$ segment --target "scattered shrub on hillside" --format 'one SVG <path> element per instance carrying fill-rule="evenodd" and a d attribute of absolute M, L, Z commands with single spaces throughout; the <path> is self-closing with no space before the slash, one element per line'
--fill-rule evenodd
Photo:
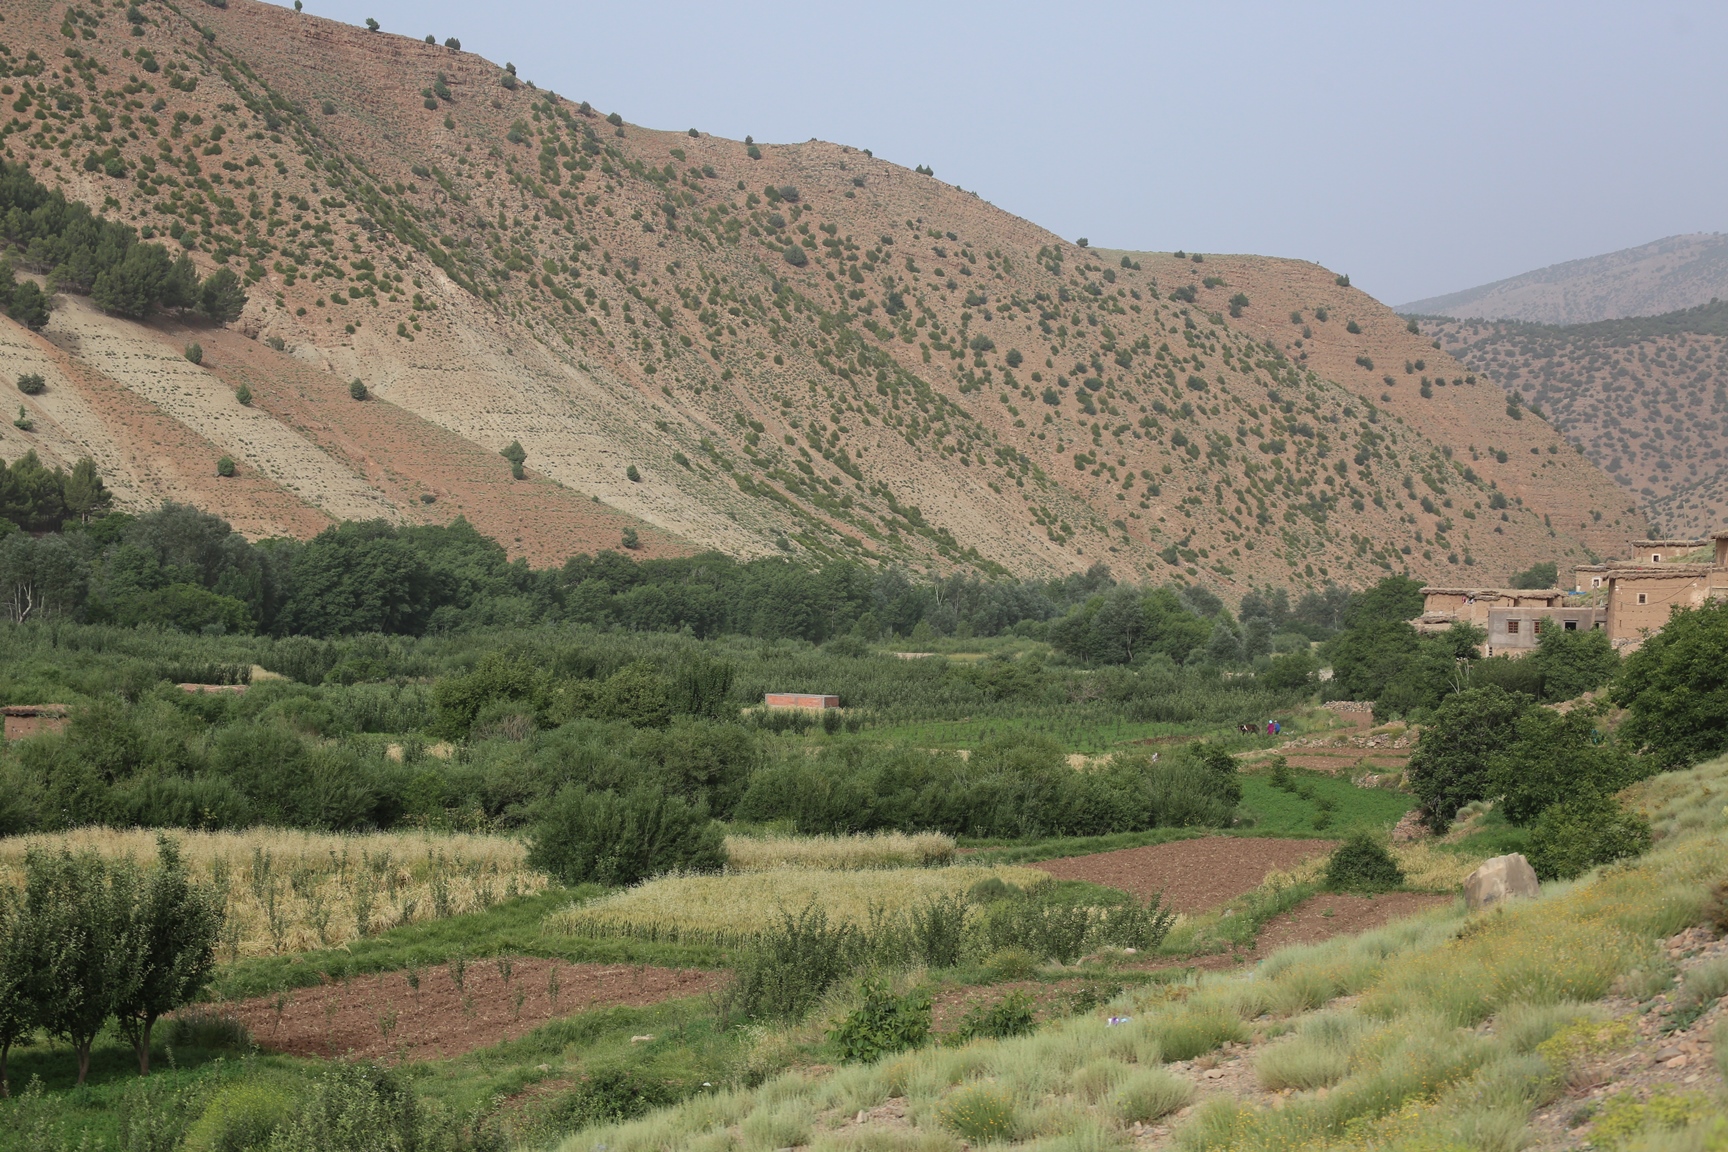
<path fill-rule="evenodd" d="M 1553 560 L 1534 564 L 1526 570 L 1512 574 L 1509 579 L 1508 586 L 1514 589 L 1550 589 L 1556 586 L 1558 578 L 1558 565 Z"/>
<path fill-rule="evenodd" d="M 34 332 L 43 328 L 48 321 L 52 304 L 51 297 L 32 280 L 27 279 L 17 284 L 7 306 L 8 315 Z"/>
<path fill-rule="evenodd" d="M 352 399 L 358 401 L 363 401 L 369 398 L 369 391 L 364 383 L 360 379 L 356 378 L 350 381 L 349 388 L 349 393 Z"/>
<path fill-rule="evenodd" d="M 783 248 L 782 253 L 785 262 L 794 267 L 804 267 L 808 262 L 808 257 L 803 248 L 796 244 L 788 244 Z"/>
<path fill-rule="evenodd" d="M 233 1150 L 267 1148 L 274 1131 L 290 1122 L 298 1104 L 293 1094 L 283 1087 L 258 1080 L 247 1080 L 218 1089 L 210 1098 L 200 1115 L 187 1129 L 183 1147 L 194 1152 L 229 1152 Z"/>
<path fill-rule="evenodd" d="M 249 387 L 243 382 L 239 386 L 236 391 L 235 395 L 237 402 L 244 406 L 250 406 L 253 398 L 253 395 Z"/>
<path fill-rule="evenodd" d="M 1366 895 L 1390 890 L 1403 884 L 1405 878 L 1401 869 L 1384 846 L 1366 833 L 1359 832 L 1337 848 L 1329 857 L 1324 878 L 1325 887 L 1332 891 Z"/>
<path fill-rule="evenodd" d="M 500 451 L 500 455 L 509 462 L 513 478 L 519 480 L 525 479 L 525 472 L 524 467 L 527 454 L 518 440 L 513 440 L 510 444 Z"/>
<path fill-rule="evenodd" d="M 562 1132 L 594 1124 L 613 1123 L 634 1119 L 656 1109 L 677 1103 L 681 1094 L 676 1086 L 644 1069 L 626 1066 L 622 1067 L 597 1067 L 586 1071 L 576 1087 L 559 1100 L 548 1118 Z"/>
<path fill-rule="evenodd" d="M 867 977 L 861 984 L 861 1003 L 828 1032 L 828 1036 L 845 1062 L 871 1062 L 882 1056 L 921 1046 L 928 1037 L 932 1018 L 932 999 L 928 990 L 915 990 L 902 997 L 895 996 L 881 980 Z"/>
<path fill-rule="evenodd" d="M 216 463 L 217 474 L 221 477 L 230 478 L 236 474 L 236 463 L 230 456 L 224 455 Z"/>
<path fill-rule="evenodd" d="M 30 373 L 18 375 L 17 386 L 21 393 L 32 396 L 41 394 L 46 386 L 44 378 L 40 374 Z"/>
<path fill-rule="evenodd" d="M 969 898 L 981 905 L 976 944 L 987 955 L 1016 949 L 1041 960 L 1068 964 L 1095 950 L 1108 946 L 1145 950 L 1158 947 L 1174 923 L 1176 914 L 1155 898 L 1144 906 L 1129 894 L 1093 885 L 1055 884 L 1024 890 L 994 880 L 974 887 Z"/>
<path fill-rule="evenodd" d="M 533 830 L 528 862 L 569 885 L 592 882 L 613 886 L 629 885 L 667 871 L 714 872 L 725 867 L 724 826 L 710 819 L 706 803 L 691 804 L 644 785 L 624 793 L 591 792 L 580 785 L 566 785 L 545 807 Z"/>
<path fill-rule="evenodd" d="M 1118 1117 L 1126 1123 L 1150 1124 L 1183 1107 L 1192 1099 L 1194 1089 L 1188 1081 L 1158 1068 L 1141 1067 L 1134 1070 L 1112 1093 L 1111 1103 Z"/>
<path fill-rule="evenodd" d="M 410 1082 L 395 1071 L 374 1065 L 335 1062 L 325 1067 L 308 1096 L 298 1099 L 289 1119 L 275 1130 L 265 1148 L 273 1152 L 315 1148 L 323 1152 L 370 1152 L 382 1148 L 448 1148 L 487 1152 L 501 1152 L 509 1146 L 496 1120 L 477 1113 L 467 1117 L 454 1117 L 417 1099 Z"/>
<path fill-rule="evenodd" d="M 1294 791 L 1296 786 L 1289 769 L 1287 758 L 1281 755 L 1270 758 L 1268 779 L 1271 786 L 1280 790 L 1289 792 Z"/>
<path fill-rule="evenodd" d="M 167 1047 L 177 1050 L 198 1049 L 246 1054 L 255 1047 L 248 1028 L 235 1016 L 210 1006 L 193 1006 L 178 1012 L 167 1023 L 165 1042 Z"/>
<path fill-rule="evenodd" d="M 195 365 L 201 365 L 203 357 L 203 350 L 200 344 L 194 342 L 187 345 L 184 350 L 184 358 L 191 363 Z"/>
<path fill-rule="evenodd" d="M 1544 880 L 1571 879 L 1596 866 L 1639 855 L 1648 850 L 1653 839 L 1649 821 L 1639 813 L 1622 810 L 1612 797 L 1588 787 L 1575 797 L 1545 809 L 1532 826 L 1528 859 L 1539 878 Z"/>
<path fill-rule="evenodd" d="M 638 532 L 633 528 L 627 527 L 621 530 L 621 546 L 628 550 L 635 550 L 641 547 Z"/>
<path fill-rule="evenodd" d="M 636 466 L 632 464 L 627 466 L 625 473 L 627 480 L 633 483 L 639 483 L 641 480 L 641 475 Z"/>

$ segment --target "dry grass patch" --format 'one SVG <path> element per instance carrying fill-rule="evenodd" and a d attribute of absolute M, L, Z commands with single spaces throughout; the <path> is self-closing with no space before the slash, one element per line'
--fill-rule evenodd
<path fill-rule="evenodd" d="M 759 872 L 783 869 L 860 870 L 943 865 L 951 862 L 956 848 L 952 837 L 938 833 L 918 833 L 881 832 L 848 836 L 776 836 L 764 837 L 728 836 L 725 841 L 729 872 Z"/>
<path fill-rule="evenodd" d="M 1022 867 L 955 866 L 943 868 L 904 868 L 861 871 L 820 871 L 807 868 L 786 868 L 719 876 L 675 876 L 659 878 L 590 904 L 573 907 L 547 917 L 547 929 L 578 935 L 625 936 L 661 941 L 739 943 L 781 922 L 783 915 L 814 906 L 824 911 L 830 924 L 869 925 L 873 920 L 931 899 L 961 895 L 978 883 L 992 877 L 1022 888 L 1049 878 L 1039 870 Z"/>
<path fill-rule="evenodd" d="M 226 960 L 332 947 L 397 926 L 483 910 L 502 900 L 543 890 L 549 878 L 526 867 L 526 846 L 515 839 L 484 835 L 401 832 L 343 835 L 262 828 L 240 832 L 175 832 L 190 871 L 216 889 L 227 911 L 220 952 Z M 0 882 L 22 889 L 24 856 L 30 847 L 95 852 L 108 859 L 130 857 L 146 863 L 156 858 L 156 835 L 153 831 L 85 828 L 54 836 L 0 838 Z"/>
<path fill-rule="evenodd" d="M 1405 888 L 1418 891 L 1455 893 L 1461 890 L 1465 880 L 1483 861 L 1484 857 L 1473 857 L 1446 851 L 1425 842 L 1391 845 L 1390 851 L 1405 876 Z"/>

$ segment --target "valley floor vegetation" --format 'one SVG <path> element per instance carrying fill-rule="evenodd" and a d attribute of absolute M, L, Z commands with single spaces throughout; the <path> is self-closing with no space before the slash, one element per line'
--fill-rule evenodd
<path fill-rule="evenodd" d="M 1545 879 L 1646 874 L 1671 886 L 1698 883 L 1699 807 L 1677 770 L 1728 750 L 1728 605 L 1684 612 L 1631 659 L 1557 632 L 1524 662 L 1475 659 L 1472 634 L 1420 637 L 1405 623 L 1420 595 L 1402 576 L 1350 595 L 1255 591 L 1233 612 L 1202 588 L 1118 585 L 1105 570 L 1047 584 L 912 582 L 890 573 L 708 558 L 635 564 L 611 553 L 535 574 L 469 529 L 343 525 L 307 544 L 246 542 L 189 508 L 0 537 L 8 562 L 58 548 L 83 589 L 0 630 L 0 701 L 67 706 L 65 728 L 7 742 L 0 756 L 0 1045 L 16 1095 L 0 1147 L 319 1148 L 550 1146 L 579 1128 L 612 1148 L 708 1141 L 766 1150 L 829 1140 L 831 1101 L 909 1101 L 910 1131 L 929 1141 L 1087 1139 L 1104 1146 L 1186 1104 L 1189 1090 L 1160 1066 L 1259 1036 L 1268 1011 L 1313 1043 L 1268 1061 L 1266 1080 L 1393 1102 L 1392 1111 L 1301 1103 L 1302 1139 L 1253 1135 L 1273 1121 L 1208 1105 L 1184 1131 L 1203 1148 L 1312 1143 L 1408 1111 L 1412 1125 L 1518 1053 L 1454 1032 L 1498 1013 L 1589 1000 L 1643 954 L 1639 927 L 1604 904 L 1610 880 L 1584 881 L 1501 928 L 1460 936 L 1455 911 L 1263 968 L 1259 984 L 1167 966 L 1252 946 L 1259 928 L 1321 892 L 1452 891 L 1476 859 L 1508 847 L 1527 852 Z M 1346 843 L 1215 908 L 1179 917 L 1161 899 L 1038 871 L 1041 860 L 1217 833 L 1335 836 Z M 1265 758 L 1273 718 L 1293 733 L 1336 724 L 1321 695 L 1374 699 L 1379 721 L 1400 717 L 1422 733 L 1401 781 L 1444 841 L 1388 850 L 1386 836 L 1413 798 Z M 261 1052 L 229 1003 L 275 1024 L 318 988 L 329 1013 L 361 1013 L 379 1065 Z M 596 999 L 529 1026 L 516 961 L 534 972 L 536 1004 L 557 1005 L 559 972 L 601 988 L 608 970 L 729 969 L 710 997 L 642 1004 Z M 479 1047 L 413 1060 L 395 1028 L 434 995 Z M 1493 977 L 1474 1008 L 1451 1003 L 1466 992 L 1389 985 L 1458 947 Z M 1549 1000 L 1497 945 L 1521 950 L 1531 930 L 1559 960 Z M 765 692 L 837 693 L 844 707 L 816 713 L 761 708 Z M 1345 992 L 1367 997 L 1335 1027 L 1297 1018 Z M 1352 1089 L 1370 1052 L 1412 1072 Z M 382 600 L 417 606 L 392 620 L 329 613 Z M 1086 1021 L 1106 1005 L 1133 1023 L 1104 1032 Z M 1593 960 L 1569 919 L 1596 925 Z M 832 1077 L 782 1073 L 839 1063 Z"/>

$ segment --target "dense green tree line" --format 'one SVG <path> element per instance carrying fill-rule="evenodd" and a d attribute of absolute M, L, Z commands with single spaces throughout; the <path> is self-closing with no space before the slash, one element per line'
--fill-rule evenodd
<path fill-rule="evenodd" d="M 139 319 L 158 307 L 194 311 L 220 324 L 237 319 L 247 303 L 237 274 L 226 266 L 201 279 L 188 254 L 172 256 L 163 244 L 141 240 L 133 227 L 104 217 L 35 179 L 25 164 L 0 160 L 0 237 L 16 249 L 26 269 L 48 276 L 48 295 L 32 281 L 18 282 L 9 263 L 0 269 L 0 304 L 15 320 L 40 329 L 48 319 L 48 296 L 56 289 L 88 295 L 104 312 Z"/>
<path fill-rule="evenodd" d="M 69 475 L 48 471 L 28 454 L 0 476 L 0 508 L 10 524 L 37 534 L 0 542 L 0 593 L 19 602 L 13 620 L 49 618 L 205 632 L 327 638 L 368 634 L 420 635 L 545 623 L 571 623 L 633 631 L 683 632 L 701 638 L 730 635 L 827 641 L 844 635 L 868 642 L 884 636 L 1047 636 L 1061 654 L 1085 664 L 1142 664 L 1153 657 L 1181 664 L 1239 665 L 1268 655 L 1306 650 L 1310 637 L 1329 636 L 1347 598 L 1340 590 L 1309 594 L 1293 611 L 1283 589 L 1250 592 L 1238 620 L 1214 594 L 1198 587 L 1145 590 L 1116 584 L 1106 566 L 1050 581 L 983 580 L 959 574 L 917 583 L 901 572 L 839 561 L 816 568 L 777 558 L 741 562 L 714 552 L 678 559 L 635 561 L 617 552 L 574 556 L 559 568 L 533 570 L 460 518 L 448 526 L 392 526 L 380 521 L 338 524 L 306 542 L 278 539 L 249 543 L 218 517 L 173 504 L 140 516 L 108 512 L 100 478 L 84 461 Z M 54 589 L 46 598 L 26 594 L 41 586 Z"/>
<path fill-rule="evenodd" d="M 333 640 L 201 635 L 47 621 L 0 631 L 0 700 L 68 700 L 74 705 L 66 731 L 8 744 L 0 754 L 0 833 L 51 831 L 88 824 L 240 828 L 260 824 L 340 830 L 396 827 L 531 828 L 555 809 L 573 826 L 668 829 L 607 868 L 658 867 L 669 859 L 652 844 L 696 845 L 679 830 L 720 820 L 784 821 L 809 830 L 946 828 L 960 834 L 1017 837 L 1044 830 L 1093 832 L 1230 820 L 1236 797 L 1188 757 L 1118 760 L 1108 771 L 1074 773 L 1054 750 L 1072 724 L 1104 730 L 1128 720 L 1230 725 L 1267 716 L 1306 690 L 1269 693 L 1254 677 L 1162 662 L 1087 671 L 1024 655 L 970 663 L 869 654 L 849 635 L 823 645 L 550 627 L 417 638 L 372 636 Z M 848 710 L 827 714 L 830 750 L 813 760 L 774 732 L 811 727 L 809 715 L 746 711 L 765 691 L 789 686 L 838 691 Z M 878 726 L 937 719 L 989 721 L 980 754 L 968 761 L 871 731 Z M 187 694 L 174 681 L 247 681 L 255 664 L 283 678 L 255 680 L 244 694 Z"/>

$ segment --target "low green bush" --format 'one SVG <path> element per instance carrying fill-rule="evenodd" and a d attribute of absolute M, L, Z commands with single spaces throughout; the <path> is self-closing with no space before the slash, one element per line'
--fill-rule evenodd
<path fill-rule="evenodd" d="M 1594 867 L 1645 853 L 1653 842 L 1649 821 L 1639 813 L 1623 811 L 1611 797 L 1589 789 L 1579 796 L 1545 809 L 1532 826 L 1528 860 L 1541 880 L 1571 879 Z"/>
<path fill-rule="evenodd" d="M 784 911 L 779 926 L 760 935 L 735 963 L 735 979 L 722 1000 L 723 1015 L 749 1019 L 798 1020 L 836 983 L 850 973 L 865 951 L 863 934 L 852 924 L 830 923 L 824 910 L 811 905 L 795 915 Z"/>
<path fill-rule="evenodd" d="M 1398 864 L 1380 842 L 1367 834 L 1358 832 L 1337 848 L 1329 858 L 1324 879 L 1325 886 L 1332 891 L 1359 894 L 1369 894 L 1386 891 L 1402 885 L 1405 878 Z"/>
<path fill-rule="evenodd" d="M 1137 1069 L 1118 1085 L 1111 1096 L 1112 1107 L 1124 1123 L 1150 1124 L 1187 1105 L 1192 1098 L 1194 1090 L 1191 1084 L 1161 1069 L 1148 1067 Z"/>
<path fill-rule="evenodd" d="M 567 885 L 594 882 L 610 886 L 630 885 L 666 871 L 715 872 L 725 867 L 724 826 L 710 819 L 706 802 L 691 803 L 647 785 L 624 792 L 592 792 L 578 784 L 566 785 L 546 806 L 533 831 L 528 860 Z"/>
<path fill-rule="evenodd" d="M 298 1106 L 294 1096 L 281 1086 L 257 1079 L 251 1079 L 219 1089 L 211 1098 L 201 1114 L 188 1128 L 181 1146 L 186 1152 L 244 1152 L 265 1147 L 274 1131 L 290 1120 Z"/>
<path fill-rule="evenodd" d="M 953 1035 L 953 1042 L 960 1043 L 976 1038 L 1001 1039 L 1031 1033 L 1036 1027 L 1033 999 L 1025 992 L 1016 990 L 989 1005 L 979 1004 L 969 1009 L 962 1018 Z"/>
<path fill-rule="evenodd" d="M 916 1047 L 924 1043 L 929 1034 L 932 1016 L 932 1001 L 929 991 L 917 990 L 897 998 L 880 979 L 868 978 L 861 985 L 861 1001 L 858 1007 L 844 1017 L 828 1034 L 845 1062 L 871 1062 L 882 1056 Z"/>
<path fill-rule="evenodd" d="M 1219 1008 L 1202 1008 L 1165 1016 L 1151 1025 L 1148 1030 L 1158 1043 L 1163 1061 L 1169 1063 L 1189 1060 L 1214 1050 L 1227 1041 L 1242 1042 L 1248 1033 L 1239 1018 Z"/>

